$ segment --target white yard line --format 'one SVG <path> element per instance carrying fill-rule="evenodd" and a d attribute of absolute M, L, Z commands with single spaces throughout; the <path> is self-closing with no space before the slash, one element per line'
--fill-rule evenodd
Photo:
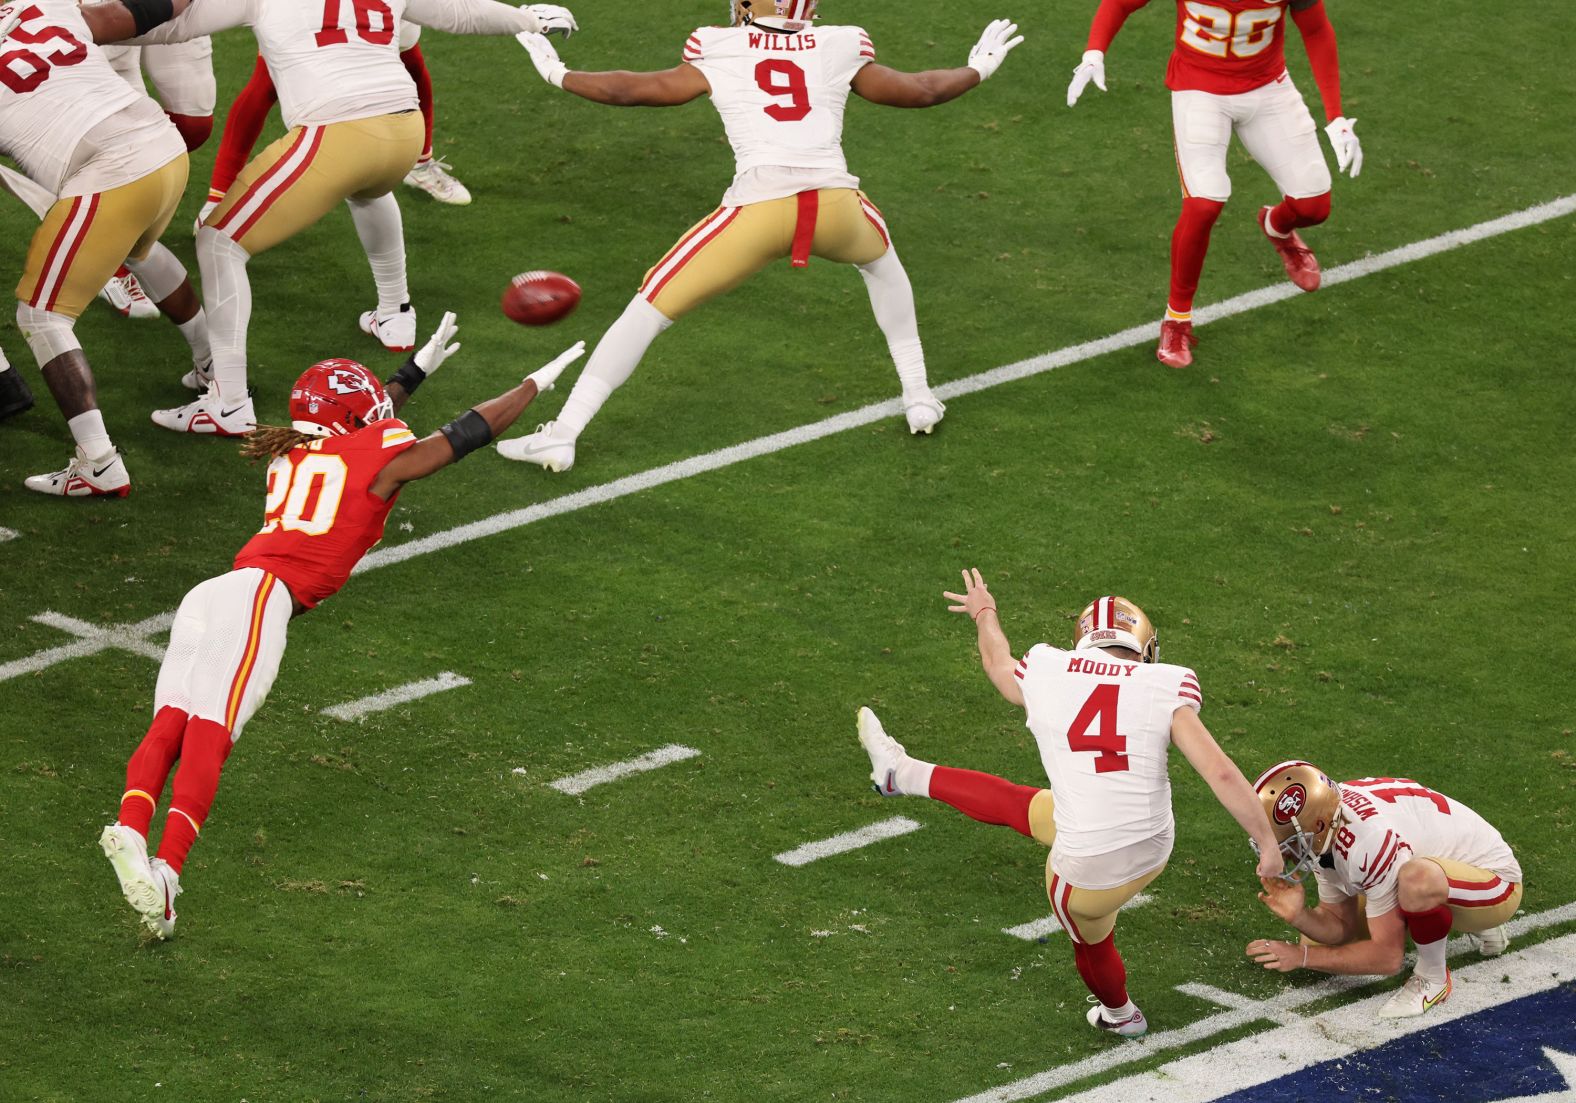
<path fill-rule="evenodd" d="M 452 672 L 442 672 L 433 678 L 414 682 L 392 688 L 384 692 L 323 709 L 321 714 L 343 721 L 359 721 L 366 716 L 452 689 L 468 686 L 472 684 L 470 679 Z"/>
<path fill-rule="evenodd" d="M 0 665 L 0 681 L 38 672 L 68 660 L 92 655 L 111 648 L 126 650 L 152 658 L 156 661 L 162 660 L 163 649 L 148 642 L 147 637 L 167 630 L 174 620 L 174 612 L 161 614 L 130 625 L 98 626 L 59 614 L 47 611 L 30 618 L 36 622 L 79 636 L 77 642 L 43 650 L 26 657 Z"/>
<path fill-rule="evenodd" d="M 1014 927 L 1002 929 L 1002 933 L 1020 939 L 1033 942 L 1059 933 L 1062 929 L 1059 922 L 1053 914 Z M 1139 893 L 1122 906 L 1122 911 L 1143 906 L 1151 901 L 1152 897 L 1146 893 Z"/>
<path fill-rule="evenodd" d="M 702 753 L 696 749 L 676 744 L 670 744 L 649 753 L 627 760 L 586 770 L 551 782 L 550 787 L 567 795 L 579 795 L 596 786 L 636 774 L 652 771 L 674 763 L 697 757 Z"/>
<path fill-rule="evenodd" d="M 1188 1025 L 1147 1035 L 1143 1040 L 1118 1046 L 1071 1064 L 1059 1066 L 965 1098 L 955 1103 L 1011 1103 L 1031 1099 L 1130 1063 L 1147 1061 L 1160 1051 L 1183 1047 L 1257 1021 L 1280 1021 L 1300 1007 L 1375 981 L 1374 977 L 1329 977 L 1315 984 L 1288 990 L 1268 1000 L 1251 1001 L 1245 1006 L 1234 1000 L 1227 1010 L 1215 1013 Z M 1576 920 L 1576 902 L 1545 911 L 1515 918 L 1506 927 L 1513 938 L 1530 931 Z M 1450 940 L 1451 955 L 1465 951 L 1470 945 L 1463 935 Z M 1502 967 L 1505 957 L 1484 963 L 1491 972 Z M 1576 937 L 1568 936 L 1556 941 L 1562 945 Z"/>
<path fill-rule="evenodd" d="M 507 511 L 419 539 L 373 550 L 354 569 L 357 574 L 397 563 L 730 466 L 901 415 L 901 401 L 894 399 L 636 474 L 516 510 Z M 1324 286 L 1333 286 L 1494 237 L 1557 219 L 1576 212 L 1575 194 L 1329 269 L 1323 273 Z M 1157 324 L 1148 322 L 1111 335 L 947 383 L 934 389 L 943 400 L 967 395 L 1150 342 L 1157 337 Z M 1301 295 L 1293 285 L 1283 281 L 1195 311 L 1195 327 L 1228 318 Z M 79 643 L 43 650 L 23 659 L 0 665 L 0 681 L 38 670 L 103 648 Z"/>
<path fill-rule="evenodd" d="M 923 825 L 905 817 L 897 816 L 870 825 L 864 828 L 805 844 L 792 850 L 775 855 L 775 861 L 793 867 L 799 867 L 821 859 L 861 848 L 880 841 L 901 836 L 919 830 Z"/>

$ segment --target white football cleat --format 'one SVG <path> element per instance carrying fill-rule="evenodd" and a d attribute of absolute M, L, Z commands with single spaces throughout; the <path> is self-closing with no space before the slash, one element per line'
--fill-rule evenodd
<path fill-rule="evenodd" d="M 23 484 L 29 489 L 47 495 L 66 497 L 126 497 L 130 491 L 129 475 L 117 449 L 95 460 L 89 461 L 79 447 L 74 457 L 65 468 L 55 472 L 26 477 Z"/>
<path fill-rule="evenodd" d="M 1105 1017 L 1103 1006 L 1096 1001 L 1087 1011 L 1086 1018 L 1090 1025 L 1101 1031 L 1111 1033 L 1124 1038 L 1138 1038 L 1147 1032 L 1147 1022 L 1141 1010 L 1135 1008 L 1131 1016 L 1114 1022 Z"/>
<path fill-rule="evenodd" d="M 360 314 L 359 325 L 362 331 L 378 339 L 391 352 L 409 352 L 415 350 L 417 338 L 417 327 L 416 314 L 410 304 L 406 303 L 393 313 L 385 314 L 379 311 L 367 311 Z"/>
<path fill-rule="evenodd" d="M 1488 957 L 1498 956 L 1504 953 L 1509 946 L 1510 940 L 1505 928 L 1501 925 L 1481 932 L 1468 934 L 1469 942 L 1480 955 Z"/>
<path fill-rule="evenodd" d="M 132 908 L 145 917 L 161 914 L 163 906 L 163 887 L 153 872 L 146 851 L 146 840 L 140 833 L 129 827 L 116 823 L 106 827 L 100 835 L 100 846 L 113 868 L 119 881 L 123 895 Z"/>
<path fill-rule="evenodd" d="M 437 158 L 430 158 L 416 164 L 404 178 L 403 184 L 425 192 L 441 203 L 452 205 L 469 205 L 473 200 L 468 189 L 452 175 L 448 163 Z"/>
<path fill-rule="evenodd" d="M 929 435 L 943 418 L 946 407 L 928 390 L 912 399 L 905 399 L 905 414 L 910 433 L 914 435 L 924 434 Z"/>
<path fill-rule="evenodd" d="M 98 295 L 124 316 L 137 319 L 155 318 L 159 316 L 158 308 L 145 294 L 135 276 L 123 267 L 110 280 Z"/>
<path fill-rule="evenodd" d="M 553 472 L 569 471 L 574 465 L 576 443 L 574 438 L 564 438 L 556 435 L 556 421 L 541 426 L 534 432 L 525 436 L 497 442 L 496 447 L 499 454 L 510 460 L 533 463 Z"/>
<path fill-rule="evenodd" d="M 870 777 L 875 791 L 885 797 L 906 795 L 897 785 L 897 769 L 907 757 L 905 747 L 885 732 L 878 718 L 869 707 L 861 707 L 856 715 L 859 741 L 869 757 L 872 766 Z"/>
<path fill-rule="evenodd" d="M 173 935 L 177 916 L 172 902 L 182 891 L 176 871 L 161 858 L 155 858 L 148 864 L 159 893 L 153 911 L 144 913 L 144 924 L 162 940 L 169 940 Z"/>
<path fill-rule="evenodd" d="M 230 437 L 244 436 L 256 428 L 256 419 L 250 395 L 239 401 L 225 402 L 220 399 L 216 386 L 211 386 L 199 398 L 184 406 L 154 411 L 151 416 L 154 423 L 167 429 L 177 432 Z"/>
<path fill-rule="evenodd" d="M 194 364 L 193 368 L 183 375 L 180 383 L 187 389 L 198 392 L 203 392 L 209 389 L 213 382 L 212 360 L 210 359 L 202 364 Z"/>
<path fill-rule="evenodd" d="M 1426 980 L 1414 972 L 1378 1011 L 1378 1017 L 1388 1019 L 1420 1016 L 1433 1007 L 1444 1002 L 1451 993 L 1453 986 L 1451 975 L 1447 969 L 1444 982 L 1434 982 Z"/>

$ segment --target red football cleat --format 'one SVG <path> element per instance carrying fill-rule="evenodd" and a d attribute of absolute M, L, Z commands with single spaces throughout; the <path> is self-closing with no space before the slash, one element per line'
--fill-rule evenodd
<path fill-rule="evenodd" d="M 1301 289 L 1308 292 L 1318 290 L 1321 282 L 1321 270 L 1317 259 L 1294 230 L 1283 238 L 1270 233 L 1267 221 L 1271 207 L 1265 205 L 1258 214 L 1258 221 L 1262 231 L 1279 254 L 1289 279 Z"/>
<path fill-rule="evenodd" d="M 1167 319 L 1162 322 L 1160 340 L 1156 353 L 1158 360 L 1170 368 L 1187 368 L 1192 362 L 1191 348 L 1197 344 L 1197 338 L 1192 334 L 1192 322 Z"/>

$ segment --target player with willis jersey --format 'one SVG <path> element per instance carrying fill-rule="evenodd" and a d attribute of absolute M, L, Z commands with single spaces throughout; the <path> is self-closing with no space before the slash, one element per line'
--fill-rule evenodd
<path fill-rule="evenodd" d="M 740 0 L 731 4 L 732 26 L 700 28 L 687 39 L 678 67 L 647 73 L 570 71 L 543 36 L 519 35 L 543 79 L 580 97 L 617 106 L 678 106 L 708 95 L 722 119 L 736 158 L 736 175 L 719 208 L 691 229 L 647 274 L 636 297 L 598 345 L 558 418 L 529 436 L 500 443 L 500 454 L 560 472 L 574 463 L 577 439 L 613 391 L 628 379 L 656 338 L 684 314 L 734 288 L 769 264 L 789 257 L 795 269 L 807 267 L 812 255 L 859 268 L 900 379 L 909 431 L 929 434 L 945 411 L 929 388 L 910 281 L 892 246 L 886 222 L 849 170 L 842 148 L 843 116 L 850 92 L 877 104 L 922 108 L 953 100 L 990 77 L 1017 43 L 1016 26 L 1003 19 L 989 25 L 963 67 L 910 74 L 879 65 L 871 38 L 858 26 L 815 26 L 817 0 Z"/>
<path fill-rule="evenodd" d="M 1118 910 L 1162 874 L 1173 847 L 1174 825 L 1167 768 L 1169 748 L 1174 744 L 1208 784 L 1219 801 L 1262 849 L 1258 871 L 1262 878 L 1281 877 L 1283 865 L 1253 789 L 1199 719 L 1203 693 L 1192 669 L 1158 662 L 1158 635 L 1142 610 L 1122 597 L 1102 596 L 1084 609 L 1078 620 L 1072 651 L 1038 643 L 1016 662 L 997 615 L 995 601 L 977 570 L 963 572 L 964 593 L 946 593 L 950 611 L 968 614 L 976 623 L 981 661 L 990 680 L 1007 700 L 1024 708 L 1050 782 L 1049 789 L 1018 785 L 994 775 L 935 765 L 914 758 L 884 730 L 869 708 L 859 710 L 859 737 L 870 758 L 875 789 L 884 796 L 923 796 L 943 801 L 976 820 L 1011 827 L 1049 847 L 1045 880 L 1053 912 L 1071 940 L 1076 966 L 1096 1005 L 1086 1013 L 1090 1025 L 1125 1038 L 1143 1035 L 1149 1024 L 1127 992 L 1125 964 L 1113 941 Z"/>
<path fill-rule="evenodd" d="M 261 427 L 248 436 L 243 453 L 269 461 L 263 528 L 237 554 L 232 571 L 201 583 L 187 594 L 178 608 L 157 680 L 152 724 L 130 760 L 117 822 L 105 828 L 99 840 L 131 905 L 160 939 L 173 935 L 182 865 L 208 815 L 225 759 L 274 682 L 284 650 L 288 622 L 339 590 L 358 561 L 377 543 L 400 490 L 484 446 L 509 427 L 584 349 L 582 341 L 505 393 L 477 406 L 422 440 L 395 416 L 414 390 L 458 348 L 453 314 L 446 315 L 433 338 L 384 385 L 358 362 L 326 359 L 306 370 L 291 389 L 289 427 Z M 148 858 L 147 837 L 154 812 L 175 761 L 180 760 L 156 857 Z"/>
<path fill-rule="evenodd" d="M 1341 170 L 1356 178 L 1364 162 L 1354 120 L 1343 116 L 1336 36 L 1321 0 L 1177 0 L 1176 42 L 1165 77 L 1172 99 L 1176 159 L 1183 195 L 1182 211 L 1172 236 L 1170 292 L 1157 351 L 1157 359 L 1174 369 L 1188 366 L 1193 358 L 1192 309 L 1212 229 L 1231 193 L 1226 156 L 1233 131 L 1282 192 L 1282 202 L 1258 210 L 1258 225 L 1280 257 L 1288 277 L 1304 291 L 1317 290 L 1321 279 L 1319 263 L 1295 231 L 1322 223 L 1329 217 L 1331 177 L 1321 151 L 1314 121 L 1286 69 L 1284 45 L 1287 16 L 1300 30 L 1328 121 L 1326 129 Z M 1101 0 L 1090 31 L 1088 46 L 1068 88 L 1067 103 L 1072 107 L 1090 82 L 1105 91 L 1105 52 L 1129 15 L 1148 4 L 1148 0 Z"/>
<path fill-rule="evenodd" d="M 1408 778 L 1362 778 L 1337 784 L 1307 761 L 1286 761 L 1269 768 L 1254 784 L 1284 856 L 1298 873 L 1311 869 L 1318 887 L 1318 906 L 1307 909 L 1303 887 L 1284 878 L 1266 882 L 1259 899 L 1304 936 L 1299 944 L 1263 939 L 1249 944 L 1246 953 L 1268 969 L 1287 972 L 1302 968 L 1341 974 L 1395 974 L 1402 968 L 1407 935 L 1417 947 L 1417 963 L 1411 976 L 1378 1013 L 1385 1018 L 1414 1017 L 1445 1001 L 1453 988 L 1446 960 L 1447 937 L 1453 929 L 1468 934 L 1478 951 L 1490 957 L 1504 952 L 1510 942 L 1503 925 L 1515 914 L 1522 897 L 1522 872 L 1515 855 L 1497 830 L 1467 805 Z"/>

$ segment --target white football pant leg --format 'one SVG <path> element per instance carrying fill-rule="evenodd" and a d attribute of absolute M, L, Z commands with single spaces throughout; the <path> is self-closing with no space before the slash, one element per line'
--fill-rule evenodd
<path fill-rule="evenodd" d="M 1227 170 L 1227 155 L 1232 129 L 1232 98 L 1191 90 L 1172 93 L 1174 138 L 1177 163 L 1184 193 L 1187 197 L 1207 199 L 1223 203 L 1230 199 L 1231 183 Z"/>
<path fill-rule="evenodd" d="M 1237 124 L 1237 133 L 1247 151 L 1269 174 L 1283 195 L 1301 199 L 1323 195 L 1331 190 L 1332 178 L 1320 144 L 1317 125 L 1289 75 L 1279 82 L 1272 83 L 1243 96 L 1252 108 Z"/>
<path fill-rule="evenodd" d="M 599 343 L 556 420 L 557 436 L 577 438 L 614 390 L 628 380 L 650 346 L 673 322 L 642 296 L 637 295 Z"/>
<path fill-rule="evenodd" d="M 905 399 L 916 398 L 928 391 L 924 354 L 918 331 L 917 317 L 911 283 L 893 247 L 879 258 L 858 268 L 866 284 L 875 318 L 887 341 Z"/>
<path fill-rule="evenodd" d="M 409 300 L 402 218 L 397 201 L 391 192 L 372 200 L 346 199 L 347 203 L 369 263 L 377 290 L 378 312 L 385 315 L 395 313 Z"/>
<path fill-rule="evenodd" d="M 184 708 L 190 715 L 227 726 L 234 740 L 270 691 L 283 655 L 292 602 L 285 583 L 274 580 L 261 607 L 257 604 L 268 577 L 260 568 L 243 568 L 202 582 L 187 595 L 178 611 L 156 688 L 155 711 L 167 705 Z"/>
<path fill-rule="evenodd" d="M 250 254 L 225 233 L 204 225 L 196 234 L 196 249 L 203 288 L 203 295 L 213 358 L 214 382 L 223 401 L 238 402 L 247 397 L 246 337 L 252 306 L 252 298 L 247 271 Z"/>

